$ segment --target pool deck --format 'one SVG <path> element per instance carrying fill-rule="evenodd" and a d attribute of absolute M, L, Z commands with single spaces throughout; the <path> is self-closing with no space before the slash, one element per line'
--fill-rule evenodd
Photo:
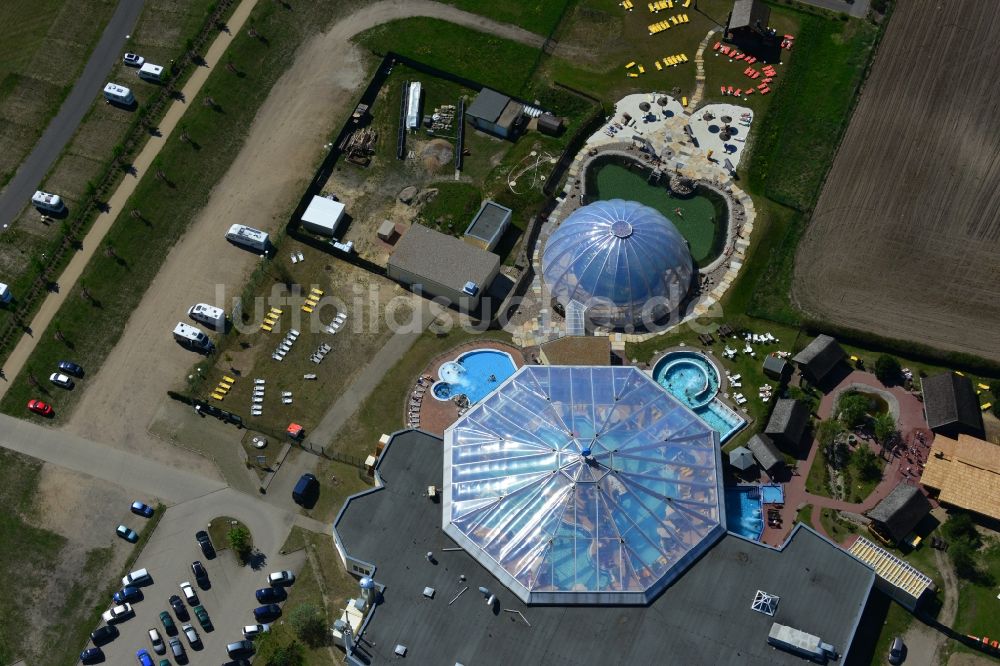
<path fill-rule="evenodd" d="M 458 406 L 450 400 L 444 401 L 436 399 L 428 388 L 422 399 L 419 413 L 420 417 L 420 429 L 440 436 L 459 416 Z M 434 382 L 438 380 L 438 371 L 443 364 L 454 360 L 464 353 L 477 350 L 488 349 L 506 352 L 511 355 L 517 369 L 525 365 L 525 359 L 521 350 L 514 346 L 497 341 L 485 340 L 460 345 L 438 356 L 421 372 L 421 376 L 431 376 Z M 409 394 L 403 407 L 405 422 L 410 398 Z"/>

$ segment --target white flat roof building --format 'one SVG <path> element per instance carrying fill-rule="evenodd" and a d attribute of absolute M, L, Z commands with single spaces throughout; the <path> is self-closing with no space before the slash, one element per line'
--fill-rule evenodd
<path fill-rule="evenodd" d="M 310 202 L 301 219 L 303 225 L 308 231 L 329 236 L 335 236 L 336 230 L 343 218 L 345 211 L 345 204 L 322 196 L 314 196 Z"/>

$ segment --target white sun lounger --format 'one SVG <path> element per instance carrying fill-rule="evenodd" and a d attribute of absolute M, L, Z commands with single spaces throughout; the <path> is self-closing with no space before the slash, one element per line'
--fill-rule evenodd
<path fill-rule="evenodd" d="M 290 252 L 290 257 L 293 264 L 297 264 L 298 260 L 296 253 L 292 252 L 291 254 Z"/>
<path fill-rule="evenodd" d="M 252 400 L 253 404 L 262 404 L 264 398 L 260 397 L 254 397 Z"/>
<path fill-rule="evenodd" d="M 283 398 L 282 401 L 283 404 L 291 404 L 293 403 L 293 399 L 291 398 Z"/>
<path fill-rule="evenodd" d="M 266 384 L 266 379 L 257 378 L 253 381 L 255 385 L 262 385 Z"/>
<path fill-rule="evenodd" d="M 274 360 L 281 361 L 283 360 L 284 356 L 276 353 L 271 355 Z"/>
<path fill-rule="evenodd" d="M 289 391 L 282 391 L 281 393 L 282 397 L 292 397 L 293 393 Z"/>
<path fill-rule="evenodd" d="M 303 374 L 303 379 L 306 380 L 315 380 L 317 379 L 317 375 L 313 373 Z"/>

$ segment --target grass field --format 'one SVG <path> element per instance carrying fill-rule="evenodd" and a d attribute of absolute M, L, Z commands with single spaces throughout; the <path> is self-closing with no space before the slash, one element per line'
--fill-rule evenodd
<path fill-rule="evenodd" d="M 977 562 L 983 574 L 982 580 L 973 581 L 960 580 L 959 601 L 955 620 L 954 629 L 962 634 L 994 637 L 1000 635 L 1000 614 L 996 613 L 997 599 L 997 583 L 1000 583 L 1000 539 L 995 532 L 992 532 L 984 548 L 977 552 Z"/>
<path fill-rule="evenodd" d="M 116 5 L 113 0 L 83 0 L 76 2 L 61 0 L 34 0 L 30 2 L 0 2 L 0 62 L 0 190 L 8 182 L 56 112 L 82 70 Z"/>
<path fill-rule="evenodd" d="M 805 312 L 815 318 L 851 328 L 1000 362 L 1000 347 L 996 344 L 1000 315 L 1000 218 L 993 197 L 1000 179 L 1000 165 L 993 159 L 1000 147 L 998 135 L 982 130 L 982 123 L 1000 103 L 1000 91 L 980 84 L 994 67 L 977 46 L 1000 26 L 1000 18 L 991 6 L 968 0 L 949 4 L 950 22 L 946 30 L 926 22 L 925 3 L 898 2 L 867 84 L 798 252 L 792 296 Z M 900 52 L 915 43 L 937 43 L 933 67 L 916 70 Z"/>
<path fill-rule="evenodd" d="M 497 21 L 517 25 L 537 34 L 548 37 L 556 29 L 564 12 L 574 4 L 574 0 L 522 0 L 511 2 L 498 2 L 490 0 L 441 0 L 447 4 L 453 5 L 463 10 L 482 15 Z"/>
<path fill-rule="evenodd" d="M 230 166 L 257 111 L 276 79 L 285 71 L 300 44 L 339 12 L 350 12 L 353 5 L 331 2 L 311 3 L 292 13 L 273 2 L 258 5 L 251 17 L 258 31 L 268 37 L 268 47 L 244 33 L 235 37 L 226 55 L 247 75 L 240 77 L 220 67 L 213 72 L 198 99 L 192 100 L 182 122 L 198 148 L 180 141 L 179 132 L 170 137 L 156 161 L 167 178 L 163 182 L 152 176 L 142 178 L 126 208 L 142 211 L 143 221 L 125 215 L 118 219 L 106 238 L 115 250 L 115 257 L 103 252 L 95 256 L 57 315 L 53 328 L 41 338 L 27 365 L 8 392 L 0 408 L 20 415 L 26 396 L 35 392 L 27 376 L 46 377 L 54 362 L 70 353 L 93 374 L 120 335 L 126 320 L 162 264 L 168 250 L 183 233 L 208 198 L 211 188 Z M 72 392 L 55 405 L 59 419 L 60 404 L 71 404 Z M 214 108 L 201 103 L 209 95 L 217 102 Z M 53 336 L 57 326 L 67 341 L 61 342 Z M 99 317 L 102 327 L 92 324 Z M 92 298 L 84 298 L 85 287 Z M 157 242 L 148 242 L 152 234 Z"/>
<path fill-rule="evenodd" d="M 460 238 L 479 209 L 482 201 L 482 194 L 478 187 L 471 184 L 459 182 L 442 182 L 434 185 L 439 191 L 436 197 L 423 207 L 418 216 L 419 223 Z"/>
<path fill-rule="evenodd" d="M 443 68 L 454 74 L 476 81 L 510 95 L 518 95 L 525 92 L 536 68 L 541 52 L 534 48 L 435 19 L 425 18 L 414 18 L 386 23 L 363 33 L 356 38 L 357 42 L 380 56 L 391 51 Z"/>

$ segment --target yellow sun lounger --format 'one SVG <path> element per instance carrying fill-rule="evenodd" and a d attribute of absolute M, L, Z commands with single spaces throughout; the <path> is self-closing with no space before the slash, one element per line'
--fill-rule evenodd
<path fill-rule="evenodd" d="M 684 0 L 682 7 L 684 8 L 688 8 L 690 6 L 691 2 L 691 0 Z"/>
<path fill-rule="evenodd" d="M 283 310 L 278 308 L 272 307 L 270 310 L 270 314 L 272 314 L 280 317 L 282 313 L 283 315 Z"/>
<path fill-rule="evenodd" d="M 236 379 L 229 376 L 223 376 L 222 381 L 231 384 L 235 383 Z"/>
<path fill-rule="evenodd" d="M 628 69 L 632 68 L 636 63 L 635 61 L 631 61 L 625 65 L 625 68 Z"/>
<path fill-rule="evenodd" d="M 229 390 L 229 389 L 221 387 L 222 386 L 218 386 L 213 390 L 217 394 L 224 395 L 228 394 Z"/>
<path fill-rule="evenodd" d="M 629 72 L 627 75 L 628 77 L 633 78 L 638 78 L 639 75 L 638 74 L 633 72 Z"/>
<path fill-rule="evenodd" d="M 681 53 L 678 57 L 680 58 L 682 62 L 688 62 L 688 58 L 685 53 Z"/>
<path fill-rule="evenodd" d="M 654 61 L 654 64 L 657 70 L 662 70 L 663 68 L 659 61 Z"/>
<path fill-rule="evenodd" d="M 314 287 L 310 290 L 311 295 L 312 294 L 317 294 L 315 295 L 322 297 L 325 292 L 321 289 Z"/>
<path fill-rule="evenodd" d="M 982 411 L 986 411 L 990 409 L 992 406 L 992 402 L 988 402 L 980 406 Z"/>
<path fill-rule="evenodd" d="M 960 371 L 954 371 L 954 374 L 956 374 L 960 376 L 964 376 L 964 373 Z"/>
<path fill-rule="evenodd" d="M 989 388 L 989 386 L 985 384 L 981 383 L 978 383 L 977 385 L 979 389 L 988 390 Z"/>
<path fill-rule="evenodd" d="M 314 306 L 318 303 L 319 299 L 318 297 L 310 295 L 310 296 L 305 299 L 305 303 L 309 305 Z"/>
<path fill-rule="evenodd" d="M 639 74 L 643 74 L 645 71 L 643 66 L 642 65 L 638 65 L 637 69 Z"/>
<path fill-rule="evenodd" d="M 685 96 L 683 96 L 681 102 L 683 107 L 687 107 L 688 105 L 688 98 Z"/>
<path fill-rule="evenodd" d="M 647 4 L 649 12 L 655 12 L 656 10 L 653 3 L 649 3 Z"/>
<path fill-rule="evenodd" d="M 303 305 L 301 309 L 305 312 L 310 314 L 313 312 L 313 308 L 306 305 Z"/>
<path fill-rule="evenodd" d="M 216 394 L 218 393 L 212 393 L 210 397 L 216 400 L 220 401 L 224 400 L 225 395 Z"/>
<path fill-rule="evenodd" d="M 270 325 L 266 323 L 265 323 L 261 325 L 261 329 L 267 332 L 271 332 L 274 325 Z"/>
<path fill-rule="evenodd" d="M 218 384 L 218 388 L 227 391 L 231 389 L 233 384 L 228 382 L 222 381 L 221 380 Z"/>
<path fill-rule="evenodd" d="M 682 21 L 683 23 L 687 23 L 689 22 L 689 18 L 687 14 L 683 14 L 682 17 Z"/>

